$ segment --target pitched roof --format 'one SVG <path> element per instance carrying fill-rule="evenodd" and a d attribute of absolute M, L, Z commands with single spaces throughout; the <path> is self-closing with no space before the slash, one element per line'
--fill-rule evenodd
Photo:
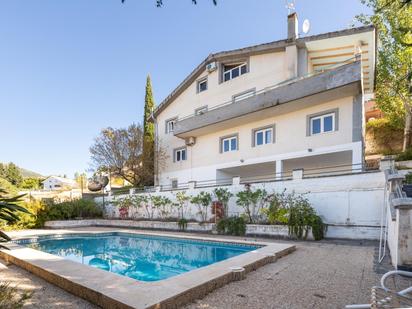
<path fill-rule="evenodd" d="M 375 29 L 373 25 L 347 29 L 299 38 L 294 41 L 290 39 L 285 39 L 251 46 L 243 48 L 213 53 L 208 56 L 183 80 L 159 105 L 154 112 L 155 117 L 159 115 L 168 105 L 172 103 L 174 99 L 184 91 L 189 85 L 195 81 L 198 76 L 202 73 L 208 63 L 215 61 L 221 61 L 241 56 L 247 56 L 283 50 L 287 46 L 293 44 L 300 46 L 304 46 L 305 42 L 307 42 L 355 34 L 370 31 Z"/>
<path fill-rule="evenodd" d="M 77 184 L 77 182 L 75 180 L 71 179 L 58 176 L 54 176 L 52 175 L 43 180 L 43 182 L 50 178 L 53 178 L 63 183 L 73 185 Z"/>

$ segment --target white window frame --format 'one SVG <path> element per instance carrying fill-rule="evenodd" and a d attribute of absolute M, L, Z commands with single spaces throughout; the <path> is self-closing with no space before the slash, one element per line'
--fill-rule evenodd
<path fill-rule="evenodd" d="M 184 148 L 180 148 L 174 149 L 174 153 L 173 156 L 174 162 L 179 162 L 186 161 L 187 159 L 187 149 L 185 146 Z M 182 157 L 183 152 L 185 154 L 185 158 L 183 160 Z M 178 161 L 178 155 L 176 154 L 180 153 L 180 158 Z"/>
<path fill-rule="evenodd" d="M 245 62 L 244 62 L 230 69 L 226 70 L 223 71 L 223 75 L 222 78 L 223 82 L 226 82 L 238 77 L 247 73 L 248 73 L 248 64 Z M 236 69 L 239 68 L 239 75 L 235 77 L 232 76 L 234 70 Z M 229 79 L 226 80 L 225 77 L 226 73 L 229 73 Z M 242 71 L 242 67 L 246 67 L 246 70 L 243 74 Z"/>
<path fill-rule="evenodd" d="M 220 142 L 221 152 L 221 153 L 225 153 L 230 152 L 237 151 L 239 147 L 238 135 L 234 135 L 230 136 L 221 138 Z M 225 152 L 224 145 L 227 140 L 229 144 L 229 149 L 226 151 Z M 234 140 L 236 140 L 236 145 L 235 149 L 232 149 L 232 145 L 231 141 Z"/>
<path fill-rule="evenodd" d="M 208 80 L 206 76 L 205 78 L 203 78 L 197 81 L 197 93 L 200 93 L 205 91 L 208 90 Z M 206 89 L 202 90 L 201 91 L 200 85 L 204 83 L 206 83 Z"/>
<path fill-rule="evenodd" d="M 330 113 L 324 114 L 323 115 L 315 116 L 310 118 L 310 135 L 317 135 L 325 133 L 330 133 L 335 131 L 335 121 L 336 121 L 334 112 Z M 325 131 L 324 128 L 324 118 L 331 116 L 332 116 L 332 130 L 328 131 Z M 320 121 L 320 132 L 318 133 L 314 133 L 313 131 L 314 125 L 313 127 L 313 122 L 319 119 Z"/>
<path fill-rule="evenodd" d="M 166 133 L 169 134 L 174 132 L 175 127 L 177 119 L 175 118 L 173 119 L 171 119 L 167 120 L 165 124 L 166 128 Z"/>
<path fill-rule="evenodd" d="M 273 129 L 271 126 L 270 128 L 266 128 L 255 130 L 254 135 L 255 146 L 261 146 L 274 143 L 273 142 Z M 259 133 L 263 133 L 263 142 L 262 144 L 258 144 L 258 140 L 257 136 Z M 266 138 L 266 132 L 269 131 L 271 132 L 271 139 L 269 142 Z"/>

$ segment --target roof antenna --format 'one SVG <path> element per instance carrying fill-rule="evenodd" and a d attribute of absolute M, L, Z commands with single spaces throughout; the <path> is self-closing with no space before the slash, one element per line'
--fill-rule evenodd
<path fill-rule="evenodd" d="M 295 0 L 286 0 L 286 4 L 285 7 L 286 7 L 288 11 L 288 15 L 289 15 L 296 10 L 295 5 Z"/>
<path fill-rule="evenodd" d="M 310 21 L 307 19 L 306 18 L 303 22 L 302 27 L 302 31 L 305 35 L 306 34 L 310 31 Z"/>

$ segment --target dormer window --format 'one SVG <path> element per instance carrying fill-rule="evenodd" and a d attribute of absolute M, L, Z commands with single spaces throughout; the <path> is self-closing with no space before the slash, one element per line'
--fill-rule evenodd
<path fill-rule="evenodd" d="M 207 90 L 208 86 L 207 81 L 207 76 L 206 78 L 202 78 L 202 79 L 197 81 L 197 93 L 199 93 Z"/>
<path fill-rule="evenodd" d="M 247 65 L 246 63 L 242 63 L 240 64 L 224 65 L 223 68 L 223 81 L 225 82 L 235 78 L 248 72 Z"/>

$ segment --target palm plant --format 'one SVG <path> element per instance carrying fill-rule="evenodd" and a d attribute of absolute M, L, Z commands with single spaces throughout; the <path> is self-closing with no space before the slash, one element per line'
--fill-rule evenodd
<path fill-rule="evenodd" d="M 13 197 L 8 197 L 7 191 L 1 188 L 0 189 L 0 221 L 8 223 L 13 223 L 19 220 L 19 215 L 18 217 L 19 212 L 30 214 L 28 210 L 23 207 L 19 205 L 24 194 Z M 7 241 L 11 241 L 10 237 L 6 234 L 0 230 L 0 238 Z"/>

